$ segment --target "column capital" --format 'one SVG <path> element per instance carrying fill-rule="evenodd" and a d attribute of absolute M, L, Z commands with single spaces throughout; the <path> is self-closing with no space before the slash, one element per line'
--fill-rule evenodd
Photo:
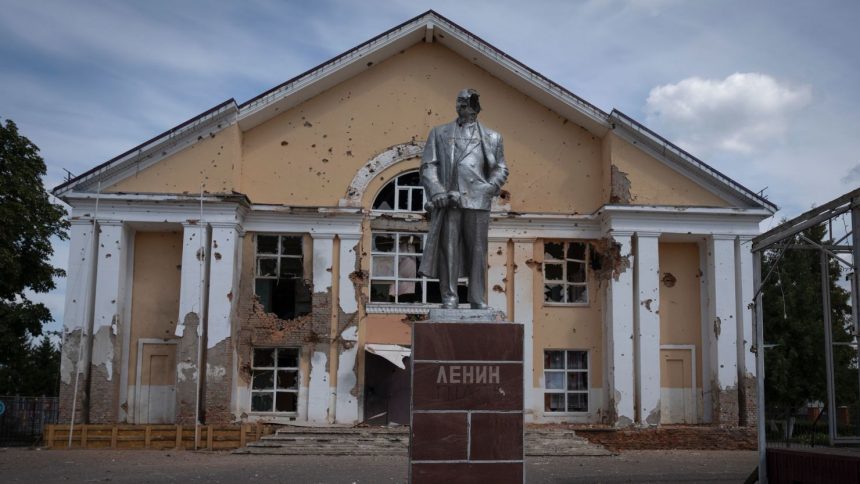
<path fill-rule="evenodd" d="M 662 232 L 644 231 L 636 231 L 636 236 L 642 238 L 647 237 L 652 238 L 650 237 L 656 238 L 660 236 Z"/>
<path fill-rule="evenodd" d="M 75 226 L 91 226 L 93 223 L 93 219 L 87 218 L 74 218 L 69 220 L 70 225 Z"/>
<path fill-rule="evenodd" d="M 362 237 L 360 233 L 339 233 L 337 235 L 340 240 L 358 240 Z"/>
<path fill-rule="evenodd" d="M 711 237 L 714 240 L 734 240 L 738 237 L 737 236 L 733 234 L 712 234 Z"/>
<path fill-rule="evenodd" d="M 317 240 L 317 239 L 326 240 L 333 240 L 334 238 L 337 234 L 331 233 L 321 233 L 311 232 L 310 234 L 312 239 Z"/>
<path fill-rule="evenodd" d="M 210 222 L 207 224 L 213 228 L 213 229 L 217 228 L 222 229 L 233 229 L 242 232 L 244 231 L 241 224 L 237 222 Z"/>
<path fill-rule="evenodd" d="M 511 237 L 505 236 L 488 236 L 488 242 L 498 243 L 499 242 L 506 242 L 511 239 Z"/>
<path fill-rule="evenodd" d="M 524 244 L 528 243 L 532 243 L 536 242 L 537 238 L 535 237 L 511 237 L 511 240 L 515 243 L 520 243 Z"/>
<path fill-rule="evenodd" d="M 101 226 L 118 226 L 122 227 L 124 223 L 122 220 L 109 220 L 97 219 L 98 224 Z"/>
<path fill-rule="evenodd" d="M 609 230 L 608 235 L 613 238 L 618 237 L 631 237 L 635 234 L 634 233 L 633 231 L 623 230 Z"/>
<path fill-rule="evenodd" d="M 182 222 L 181 223 L 184 229 L 189 229 L 193 228 L 200 229 L 206 229 L 206 223 L 199 220 L 193 219 L 189 219 Z"/>

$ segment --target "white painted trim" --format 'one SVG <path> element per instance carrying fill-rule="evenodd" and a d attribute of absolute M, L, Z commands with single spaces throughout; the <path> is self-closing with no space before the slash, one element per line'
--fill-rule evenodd
<path fill-rule="evenodd" d="M 361 207 L 365 192 L 372 180 L 385 170 L 401 162 L 421 156 L 425 143 L 421 141 L 412 141 L 395 145 L 376 155 L 358 170 L 350 183 L 344 198 L 339 200 L 339 207 Z"/>
<path fill-rule="evenodd" d="M 754 236 L 759 233 L 759 222 L 770 216 L 769 212 L 759 209 L 713 209 L 698 207 L 632 206 L 616 205 L 604 205 L 597 213 L 601 223 L 601 230 L 605 233 L 610 231 L 639 232 L 648 232 L 665 234 L 696 235 Z"/>

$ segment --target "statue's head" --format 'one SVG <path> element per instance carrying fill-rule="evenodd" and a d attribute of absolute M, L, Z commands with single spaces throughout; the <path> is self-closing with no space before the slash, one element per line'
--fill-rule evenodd
<path fill-rule="evenodd" d="M 475 117 L 482 110 L 479 101 L 479 93 L 474 89 L 468 88 L 459 92 L 456 101 L 456 110 L 459 117 L 464 118 Z"/>

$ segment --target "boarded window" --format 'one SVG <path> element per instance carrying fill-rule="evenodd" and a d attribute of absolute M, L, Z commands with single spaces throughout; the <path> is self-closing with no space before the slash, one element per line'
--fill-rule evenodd
<path fill-rule="evenodd" d="M 588 352 L 575 350 L 545 350 L 544 354 L 545 406 L 545 412 L 552 413 L 575 413 L 588 411 L 588 393 L 589 387 Z"/>
<path fill-rule="evenodd" d="M 302 236 L 286 235 L 270 235 L 258 234 L 256 241 L 255 292 L 265 311 L 275 313 L 279 318 L 290 319 L 310 313 L 312 309 L 311 293 L 304 272 L 303 244 Z"/>
<path fill-rule="evenodd" d="M 299 348 L 255 348 L 253 351 L 251 401 L 251 410 L 255 412 L 271 412 L 295 414 L 297 410 L 299 379 Z"/>
<path fill-rule="evenodd" d="M 544 301 L 550 303 L 573 304 L 588 304 L 588 296 L 587 279 L 588 275 L 587 264 L 589 253 L 589 245 L 583 242 L 567 241 L 544 241 L 543 269 L 544 283 Z"/>

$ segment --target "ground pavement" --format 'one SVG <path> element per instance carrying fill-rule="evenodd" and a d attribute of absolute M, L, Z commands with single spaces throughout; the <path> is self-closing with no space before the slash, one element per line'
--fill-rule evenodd
<path fill-rule="evenodd" d="M 402 456 L 333 456 L 293 456 L 237 455 L 221 452 L 106 450 L 34 450 L 13 448 L 0 450 L 0 483 L 91 483 L 95 482 L 128 483 L 195 482 L 218 483 L 255 482 L 266 483 L 405 483 L 407 472 L 407 458 Z M 753 451 L 690 451 L 661 450 L 657 451 L 629 451 L 606 457 L 533 457 L 526 460 L 527 483 L 610 483 L 633 482 L 672 483 L 679 482 L 727 483 L 743 482 L 757 464 L 757 453 Z"/>

